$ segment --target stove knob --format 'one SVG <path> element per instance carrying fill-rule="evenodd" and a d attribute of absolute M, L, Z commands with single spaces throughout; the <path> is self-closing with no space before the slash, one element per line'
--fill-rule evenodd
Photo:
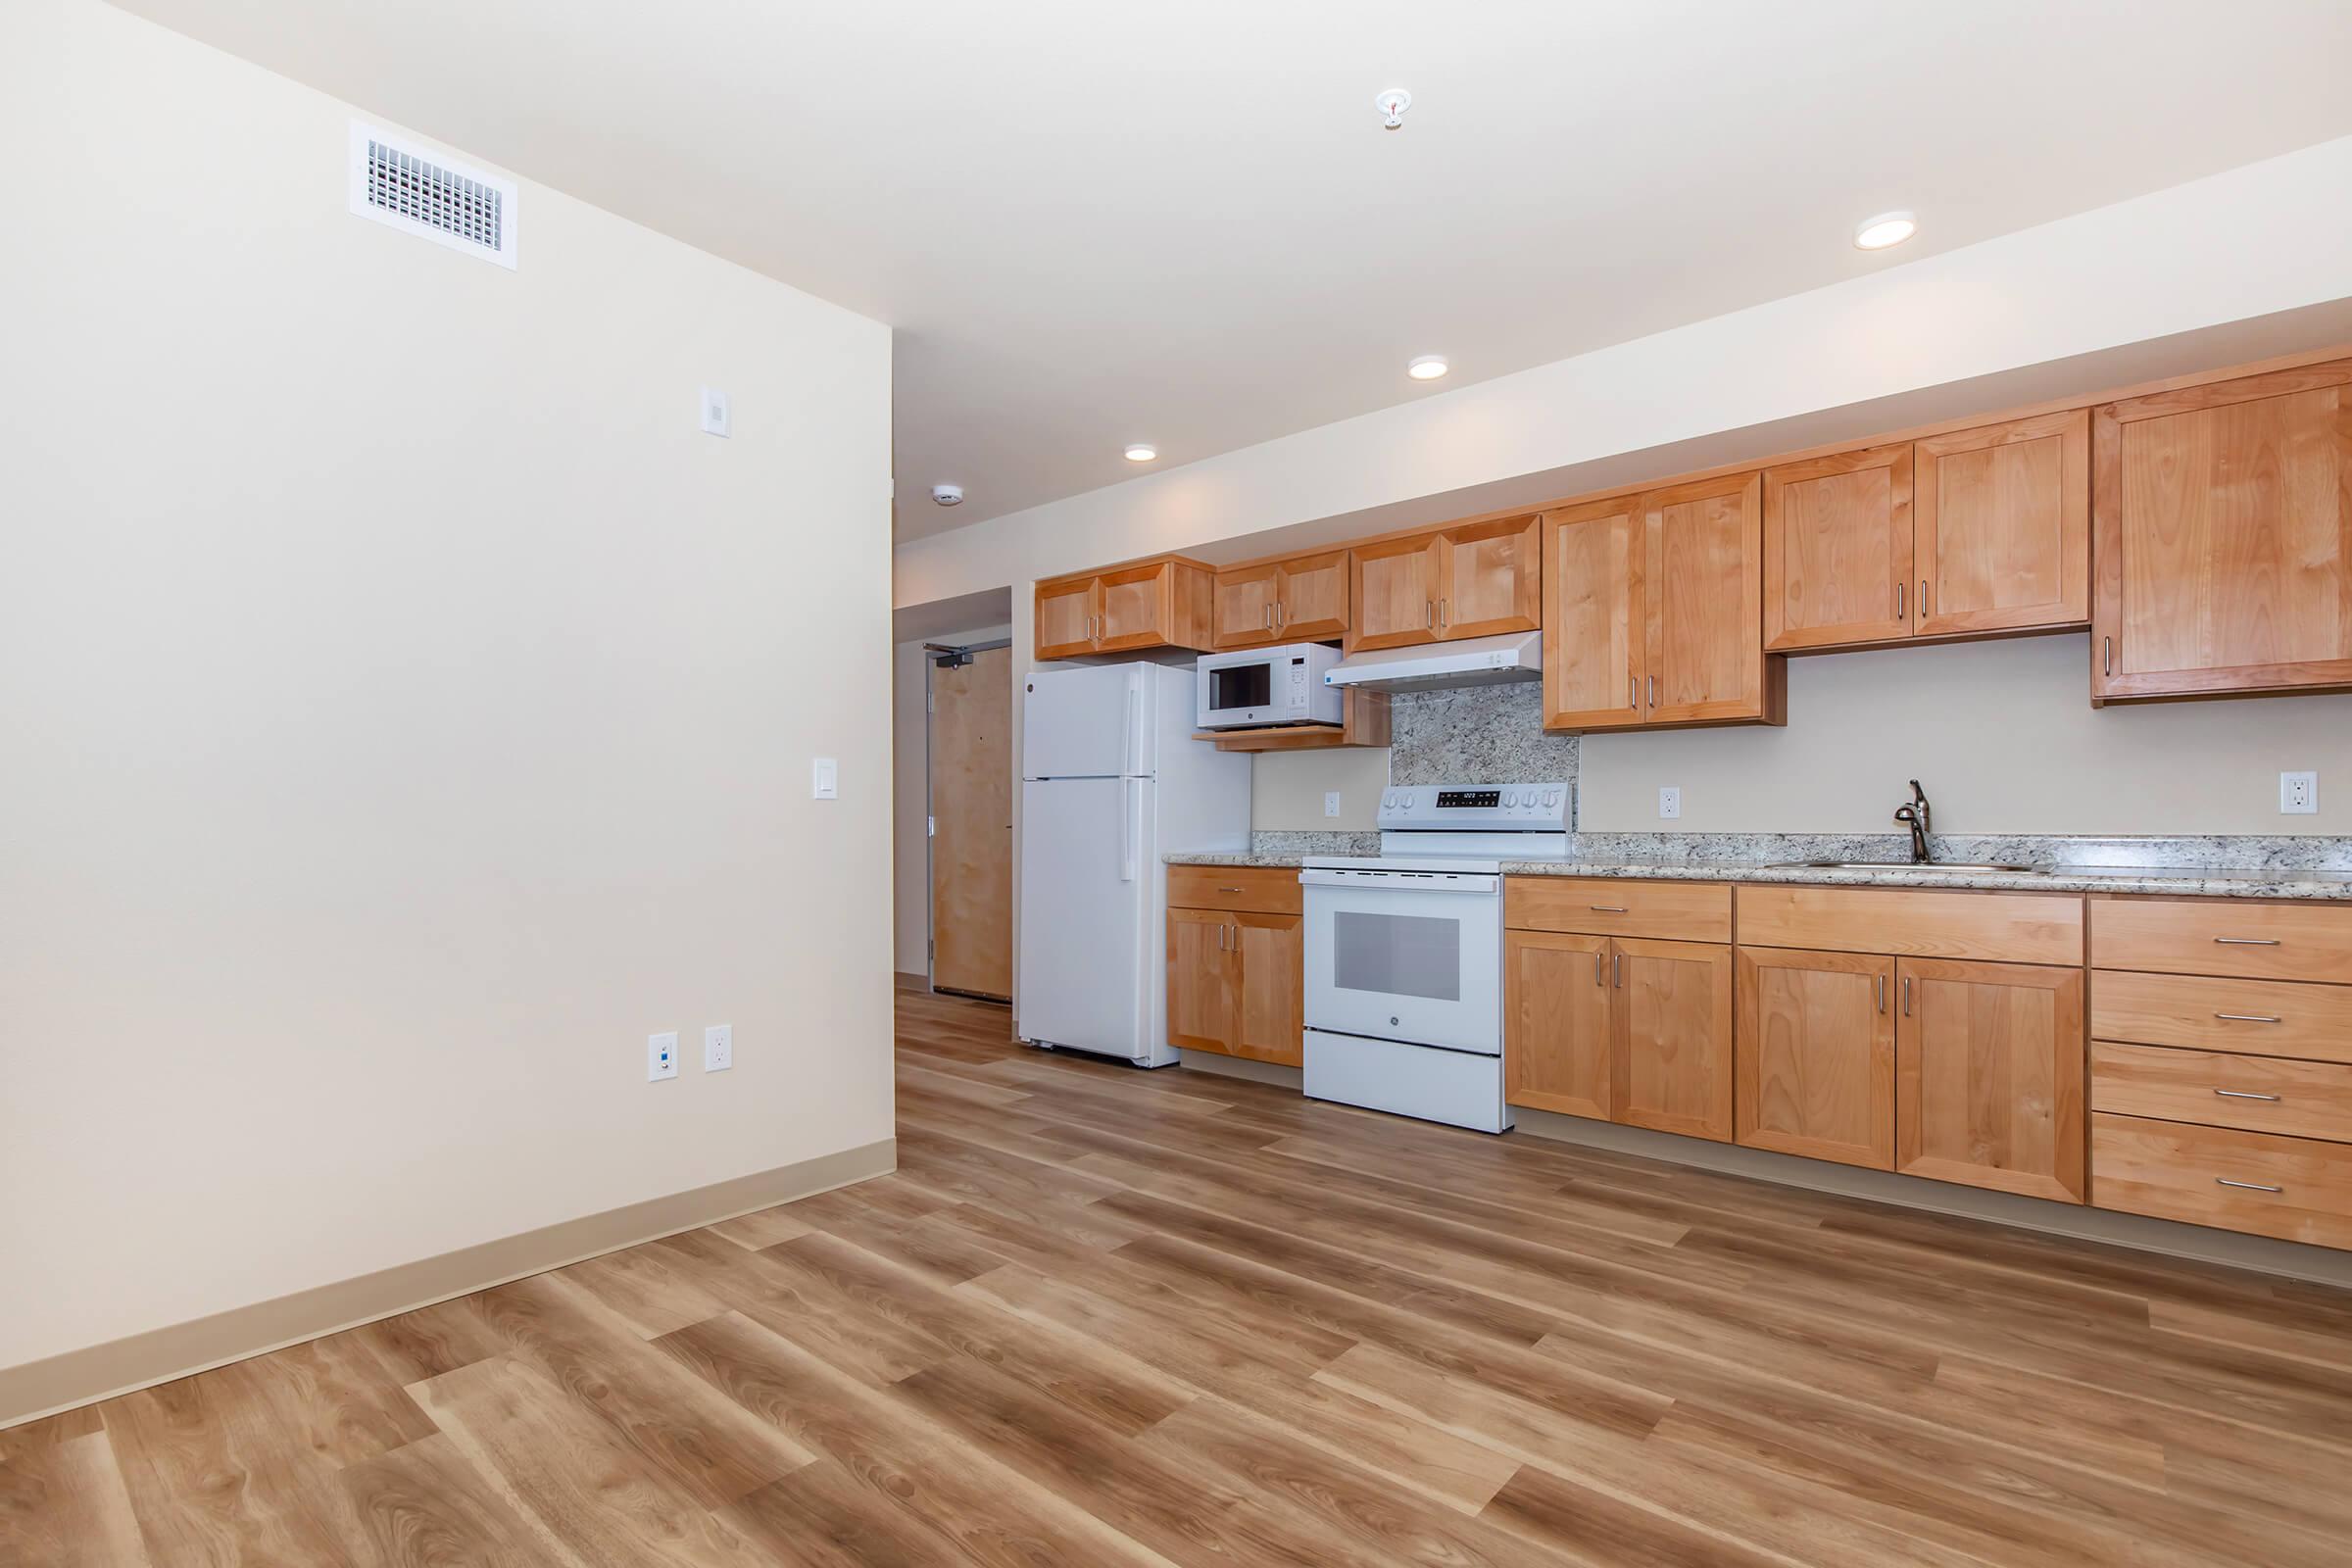
<path fill-rule="evenodd" d="M 1544 792 L 1544 805 L 1547 808 L 1556 808 L 1561 798 L 1561 791 L 1555 789 Z"/>
<path fill-rule="evenodd" d="M 1518 803 L 1517 793 L 1513 791 L 1505 791 L 1502 797 L 1502 804 L 1505 808 L 1515 808 Z"/>

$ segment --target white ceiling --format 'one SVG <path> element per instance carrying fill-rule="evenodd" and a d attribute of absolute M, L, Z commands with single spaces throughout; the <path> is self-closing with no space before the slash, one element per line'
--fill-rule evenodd
<path fill-rule="evenodd" d="M 1132 477 L 1123 444 L 1150 439 L 1168 466 L 1883 268 L 2351 132 L 2352 4 L 2337 0 L 1980 0 L 1951 6 L 1865 0 L 1198 0 L 1156 7 L 1090 0 L 124 0 L 131 9 L 451 144 L 894 325 L 899 537 L 915 537 Z M 1858 219 L 1893 206 L 1918 210 L 1921 237 L 1878 258 L 1849 245 Z M 1392 83 L 1415 94 L 1403 130 L 1383 132 L 1371 98 Z M 1410 356 L 1447 354 L 1454 376 L 1426 386 L 1402 375 Z M 951 513 L 927 499 L 938 480 L 963 483 L 970 499 Z"/>

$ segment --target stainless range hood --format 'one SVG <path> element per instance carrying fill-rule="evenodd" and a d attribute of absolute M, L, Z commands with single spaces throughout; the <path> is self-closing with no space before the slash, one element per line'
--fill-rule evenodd
<path fill-rule="evenodd" d="M 1403 648 L 1356 653 L 1331 667 L 1325 675 L 1326 685 L 1387 691 L 1406 691 L 1540 680 L 1542 673 L 1542 632 L 1524 632 Z"/>

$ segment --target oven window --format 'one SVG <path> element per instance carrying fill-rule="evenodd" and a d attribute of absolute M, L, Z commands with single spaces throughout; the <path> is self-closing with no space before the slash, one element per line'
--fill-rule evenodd
<path fill-rule="evenodd" d="M 1264 707 L 1270 703 L 1271 681 L 1271 662 L 1261 662 L 1215 668 L 1210 671 L 1212 710 L 1224 710 Z"/>
<path fill-rule="evenodd" d="M 1455 918 L 1334 911 L 1334 985 L 1340 989 L 1456 1002 L 1460 1000 L 1461 956 L 1461 921 Z"/>

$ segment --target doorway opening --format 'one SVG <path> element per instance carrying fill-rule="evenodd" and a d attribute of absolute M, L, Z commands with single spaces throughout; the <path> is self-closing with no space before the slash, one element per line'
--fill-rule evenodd
<path fill-rule="evenodd" d="M 1000 637 L 980 641 L 926 643 L 926 793 L 929 923 L 928 971 L 932 990 L 1006 1003 L 1011 1000 L 1013 967 L 1012 694 L 1010 638 Z"/>

